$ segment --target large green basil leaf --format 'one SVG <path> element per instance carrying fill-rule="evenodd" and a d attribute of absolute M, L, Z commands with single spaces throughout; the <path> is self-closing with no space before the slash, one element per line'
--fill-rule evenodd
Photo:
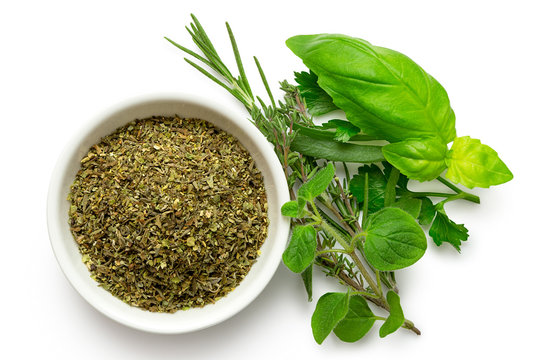
<path fill-rule="evenodd" d="M 405 55 L 389 49 L 375 46 L 364 40 L 338 34 L 320 34 L 318 35 L 300 35 L 289 38 L 285 43 L 318 77 L 318 85 L 332 97 L 334 103 L 346 113 L 348 120 L 368 135 L 374 135 L 392 142 L 408 139 L 433 137 L 440 138 L 442 143 L 447 144 L 456 137 L 455 116 L 444 88 L 418 65 Z"/>
<path fill-rule="evenodd" d="M 425 233 L 412 216 L 399 208 L 387 207 L 371 215 L 368 219 L 366 230 L 366 238 L 364 246 L 364 251 L 368 262 L 378 270 L 385 271 L 391 271 L 400 269 L 412 265 L 422 257 L 426 250 L 427 244 Z"/>
<path fill-rule="evenodd" d="M 441 174 L 446 167 L 445 161 L 448 150 L 446 144 L 442 143 L 440 139 L 434 138 L 428 138 L 424 139 L 412 139 L 386 145 L 382 149 L 383 154 L 388 162 L 398 169 L 404 174 L 411 179 L 422 181 L 426 181 L 433 180 Z"/>
<path fill-rule="evenodd" d="M 477 139 L 473 139 L 468 136 L 460 137 L 455 139 L 446 160 L 449 169 L 446 174 L 446 177 L 453 182 L 462 184 L 469 188 L 478 187 L 488 188 L 489 186 L 501 184 L 511 180 L 513 175 L 506 165 L 498 156 L 497 152 L 488 146 L 483 144 Z"/>

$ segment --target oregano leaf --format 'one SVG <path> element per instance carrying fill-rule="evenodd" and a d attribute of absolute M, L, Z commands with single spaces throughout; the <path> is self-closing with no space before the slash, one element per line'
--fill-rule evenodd
<path fill-rule="evenodd" d="M 325 191 L 333 179 L 335 172 L 334 166 L 332 163 L 328 163 L 326 167 L 319 171 L 300 187 L 297 193 L 298 197 L 301 198 L 307 202 L 310 202 Z"/>
<path fill-rule="evenodd" d="M 420 199 L 408 197 L 404 197 L 397 200 L 397 201 L 392 204 L 392 207 L 400 208 L 409 214 L 415 219 L 417 219 L 420 213 L 422 205 L 422 201 Z"/>
<path fill-rule="evenodd" d="M 355 295 L 350 297 L 348 311 L 346 315 L 336 326 L 333 331 L 339 339 L 345 342 L 355 342 L 362 338 L 371 328 L 376 320 L 375 316 L 369 307 L 366 300 L 361 296 Z"/>
<path fill-rule="evenodd" d="M 296 273 L 300 273 L 314 261 L 317 244 L 316 235 L 316 230 L 310 225 L 300 225 L 295 227 L 294 226 L 289 244 L 282 256 L 284 264 L 292 271 Z"/>
<path fill-rule="evenodd" d="M 321 344 L 334 328 L 346 315 L 348 311 L 349 295 L 345 293 L 330 292 L 332 293 L 327 293 L 320 297 L 316 305 L 316 307 L 311 319 L 311 325 L 314 338 L 317 343 Z"/>
<path fill-rule="evenodd" d="M 390 308 L 389 315 L 380 328 L 379 332 L 379 336 L 382 338 L 394 332 L 400 328 L 404 322 L 405 318 L 400 303 L 400 299 L 398 295 L 391 290 L 387 292 L 386 298 Z"/>
<path fill-rule="evenodd" d="M 308 298 L 308 301 L 311 302 L 312 300 L 312 289 L 313 275 L 312 277 L 313 271 L 313 264 L 311 264 L 301 273 L 301 277 L 303 281 Z"/>
<path fill-rule="evenodd" d="M 366 228 L 366 238 L 364 246 L 364 252 L 369 263 L 377 269 L 381 271 L 391 271 L 400 269 L 412 265 L 422 257 L 426 250 L 427 244 L 425 233 L 420 226 L 412 216 L 399 208 L 387 207 L 369 216 Z"/>
<path fill-rule="evenodd" d="M 299 214 L 299 205 L 297 201 L 289 201 L 285 203 L 284 203 L 281 208 L 281 214 L 288 217 L 297 217 Z"/>

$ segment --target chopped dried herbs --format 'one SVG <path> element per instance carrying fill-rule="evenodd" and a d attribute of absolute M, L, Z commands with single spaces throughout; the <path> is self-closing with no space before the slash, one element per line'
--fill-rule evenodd
<path fill-rule="evenodd" d="M 71 203 L 69 218 L 72 233 L 92 277 L 104 288 L 128 304 L 151 311 L 170 312 L 213 303 L 238 286 L 258 257 L 260 247 L 266 238 L 268 225 L 266 196 L 262 176 L 249 153 L 234 137 L 203 120 L 161 116 L 134 121 L 119 129 L 91 148 L 81 161 L 81 168 L 77 174 L 68 198 Z"/>

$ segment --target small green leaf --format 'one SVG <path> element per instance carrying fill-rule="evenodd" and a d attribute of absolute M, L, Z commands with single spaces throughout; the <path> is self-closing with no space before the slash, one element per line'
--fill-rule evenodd
<path fill-rule="evenodd" d="M 296 226 L 293 230 L 289 244 L 282 256 L 284 264 L 292 271 L 296 273 L 300 273 L 314 261 L 317 244 L 316 237 L 316 231 L 311 225 L 305 225 L 303 226 Z"/>
<path fill-rule="evenodd" d="M 299 188 L 297 193 L 298 197 L 303 199 L 307 202 L 313 201 L 314 199 L 325 191 L 333 179 L 335 172 L 334 166 L 332 163 L 328 163 L 326 167 L 315 174 L 310 180 L 305 183 Z"/>
<path fill-rule="evenodd" d="M 346 315 L 336 326 L 333 331 L 339 339 L 345 342 L 354 342 L 359 340 L 370 330 L 376 320 L 375 316 L 369 307 L 366 300 L 363 297 L 356 295 L 350 297 L 349 302 L 349 308 Z"/>
<path fill-rule="evenodd" d="M 436 209 L 431 200 L 427 197 L 424 197 L 420 198 L 421 202 L 421 207 L 420 212 L 418 218 L 419 223 L 422 225 L 428 225 L 433 221 L 436 211 Z"/>
<path fill-rule="evenodd" d="M 308 301 L 311 302 L 312 300 L 312 282 L 313 276 L 312 278 L 313 268 L 313 264 L 310 264 L 301 274 L 302 279 L 305 287 L 306 293 L 307 291 Z"/>
<path fill-rule="evenodd" d="M 384 207 L 384 200 L 387 181 L 380 168 L 375 165 L 366 165 L 358 168 L 358 174 L 353 176 L 350 182 L 349 187 L 350 192 L 357 200 L 361 205 L 364 201 L 364 192 L 365 174 L 368 173 L 368 206 L 369 212 L 376 212 Z"/>
<path fill-rule="evenodd" d="M 422 181 L 432 180 L 441 174 L 446 167 L 445 158 L 448 150 L 446 145 L 439 138 L 427 138 L 425 139 L 411 139 L 386 145 L 382 149 L 385 159 L 404 174 L 411 179 Z"/>
<path fill-rule="evenodd" d="M 460 252 L 461 242 L 467 240 L 469 236 L 467 228 L 462 224 L 457 224 L 450 219 L 445 212 L 442 205 L 438 204 L 435 209 L 437 209 L 435 218 L 429 231 L 429 234 L 432 238 L 435 244 L 439 246 L 444 242 L 450 243 L 456 250 Z"/>
<path fill-rule="evenodd" d="M 345 293 L 325 293 L 318 301 L 316 307 L 311 319 L 311 325 L 314 338 L 317 343 L 321 344 L 324 340 L 341 320 L 345 317 L 348 312 L 349 295 Z"/>
<path fill-rule="evenodd" d="M 469 188 L 478 187 L 488 188 L 493 185 L 501 184 L 511 180 L 513 175 L 506 165 L 498 156 L 497 152 L 488 146 L 483 144 L 477 139 L 473 139 L 468 136 L 456 138 L 454 141 L 446 161 L 449 168 L 445 176 L 450 180 L 456 183 L 460 183 Z"/>
<path fill-rule="evenodd" d="M 382 338 L 394 332 L 400 328 L 404 322 L 405 318 L 400 303 L 400 298 L 396 293 L 392 291 L 388 291 L 386 297 L 390 308 L 390 312 L 388 317 L 382 325 L 379 332 L 380 337 Z"/>
<path fill-rule="evenodd" d="M 289 201 L 285 203 L 284 203 L 281 208 L 281 213 L 283 216 L 292 217 L 297 217 L 299 213 L 299 205 L 297 201 Z"/>
<path fill-rule="evenodd" d="M 364 248 L 366 259 L 377 269 L 381 271 L 391 271 L 400 269 L 412 265 L 422 257 L 427 247 L 427 243 L 425 233 L 413 217 L 401 209 L 389 207 L 381 210 L 369 216 L 366 228 L 366 237 Z"/>
<path fill-rule="evenodd" d="M 392 206 L 403 210 L 409 214 L 415 219 L 417 219 L 420 214 L 421 206 L 422 206 L 422 202 L 420 199 L 408 197 L 404 197 L 395 202 Z"/>
<path fill-rule="evenodd" d="M 304 72 L 294 72 L 296 82 L 297 82 L 300 94 L 304 97 L 307 106 L 310 113 L 315 116 L 319 116 L 338 109 L 338 107 L 333 103 L 332 99 L 317 83 L 318 78 L 316 74 L 312 72 Z"/>
<path fill-rule="evenodd" d="M 359 133 L 360 129 L 354 125 L 347 121 L 343 120 L 336 119 L 332 119 L 321 125 L 325 129 L 335 129 L 334 139 L 341 142 L 346 142 Z"/>

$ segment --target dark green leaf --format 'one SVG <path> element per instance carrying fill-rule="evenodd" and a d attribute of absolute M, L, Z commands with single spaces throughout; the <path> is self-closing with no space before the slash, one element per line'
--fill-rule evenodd
<path fill-rule="evenodd" d="M 429 234 L 432 238 L 435 244 L 439 246 L 444 242 L 450 243 L 456 250 L 460 252 L 461 242 L 467 240 L 469 236 L 466 227 L 462 224 L 457 224 L 450 219 L 445 212 L 442 206 L 436 205 L 436 215 L 429 231 Z"/>
<path fill-rule="evenodd" d="M 333 119 L 321 125 L 325 129 L 335 129 L 335 134 L 334 139 L 341 142 L 346 142 L 359 133 L 360 129 L 346 120 Z"/>
<path fill-rule="evenodd" d="M 296 273 L 300 273 L 308 267 L 314 261 L 317 244 L 316 235 L 316 231 L 311 225 L 306 225 L 304 226 L 296 226 L 293 230 L 289 244 L 282 256 L 284 264 L 292 271 Z"/>
<path fill-rule="evenodd" d="M 501 184 L 511 180 L 513 175 L 506 165 L 498 156 L 497 152 L 488 146 L 481 143 L 480 140 L 472 139 L 469 136 L 455 138 L 447 159 L 447 164 L 449 168 L 445 176 L 450 180 L 456 183 L 460 183 L 469 188 L 478 187 L 488 188 L 493 185 Z"/>
<path fill-rule="evenodd" d="M 308 299 L 308 301 L 312 301 L 312 282 L 313 276 L 312 278 L 313 268 L 313 264 L 310 264 L 301 274 L 302 279 L 307 293 Z"/>
<path fill-rule="evenodd" d="M 389 49 L 375 46 L 364 40 L 339 34 L 296 35 L 287 40 L 286 44 L 318 77 L 318 85 L 332 97 L 334 104 L 346 112 L 347 119 L 361 129 L 364 133 L 377 136 L 392 142 L 415 138 L 439 137 L 442 143 L 447 144 L 456 137 L 455 124 L 455 116 L 444 88 L 418 65 L 405 55 Z"/>
<path fill-rule="evenodd" d="M 436 211 L 436 209 L 431 200 L 427 197 L 424 197 L 420 198 L 421 202 L 422 202 L 420 212 L 418 218 L 419 223 L 422 225 L 429 225 L 432 221 L 434 218 Z"/>
<path fill-rule="evenodd" d="M 384 200 L 387 181 L 380 168 L 375 165 L 366 165 L 358 168 L 358 174 L 353 176 L 350 182 L 349 187 L 350 192 L 357 200 L 361 205 L 364 201 L 364 190 L 365 174 L 368 173 L 368 199 L 368 206 L 369 212 L 376 212 L 384 207 Z"/>
<path fill-rule="evenodd" d="M 332 99 L 317 83 L 317 76 L 312 72 L 306 72 L 295 72 L 295 81 L 297 82 L 300 94 L 302 95 L 306 102 L 306 104 L 310 113 L 315 116 L 319 116 L 338 109 L 332 101 Z"/>
<path fill-rule="evenodd" d="M 405 198 L 401 198 L 392 205 L 392 207 L 400 208 L 409 214 L 415 219 L 419 217 L 422 205 L 422 203 L 421 199 L 419 199 L 408 197 L 403 197 Z"/>
<path fill-rule="evenodd" d="M 348 143 L 342 143 L 335 140 L 327 140 L 314 138 L 298 133 L 293 140 L 291 146 L 291 150 L 295 151 L 307 156 L 311 156 L 318 159 L 325 159 L 331 161 L 358 163 L 373 163 L 383 161 L 384 159 L 380 146 L 372 145 L 363 145 Z"/>
<path fill-rule="evenodd" d="M 299 205 L 297 201 L 289 201 L 285 203 L 284 203 L 281 208 L 281 213 L 283 216 L 292 217 L 297 217 L 299 214 L 299 209 L 298 205 Z"/>
<path fill-rule="evenodd" d="M 321 344 L 324 340 L 341 320 L 345 317 L 348 311 L 349 295 L 345 293 L 325 293 L 318 301 L 311 320 L 311 325 L 314 338 L 318 344 Z"/>
<path fill-rule="evenodd" d="M 400 328 L 404 322 L 405 318 L 400 304 L 400 298 L 396 293 L 392 291 L 388 291 L 386 297 L 389 304 L 390 310 L 389 316 L 382 325 L 379 332 L 380 337 L 382 338 L 394 332 Z"/>
<path fill-rule="evenodd" d="M 366 229 L 366 237 L 364 248 L 366 259 L 377 269 L 381 271 L 391 271 L 400 269 L 412 265 L 422 257 L 427 247 L 427 243 L 424 231 L 411 215 L 400 209 L 389 207 L 381 210 L 369 216 Z"/>
<path fill-rule="evenodd" d="M 354 342 L 362 338 L 371 328 L 376 320 L 375 316 L 369 307 L 366 300 L 363 297 L 356 295 L 350 297 L 349 302 L 349 308 L 346 315 L 338 324 L 333 331 L 338 338 L 345 342 Z"/>
<path fill-rule="evenodd" d="M 325 191 L 333 179 L 335 174 L 334 164 L 328 163 L 326 167 L 315 174 L 311 179 L 306 182 L 299 188 L 297 193 L 298 197 L 303 199 L 308 202 L 310 202 Z"/>
<path fill-rule="evenodd" d="M 386 145 L 381 149 L 387 161 L 397 168 L 404 174 L 411 179 L 422 181 L 432 180 L 441 174 L 446 167 L 445 159 L 447 152 L 447 146 L 439 139 L 433 138 L 427 139 L 411 139 Z"/>

